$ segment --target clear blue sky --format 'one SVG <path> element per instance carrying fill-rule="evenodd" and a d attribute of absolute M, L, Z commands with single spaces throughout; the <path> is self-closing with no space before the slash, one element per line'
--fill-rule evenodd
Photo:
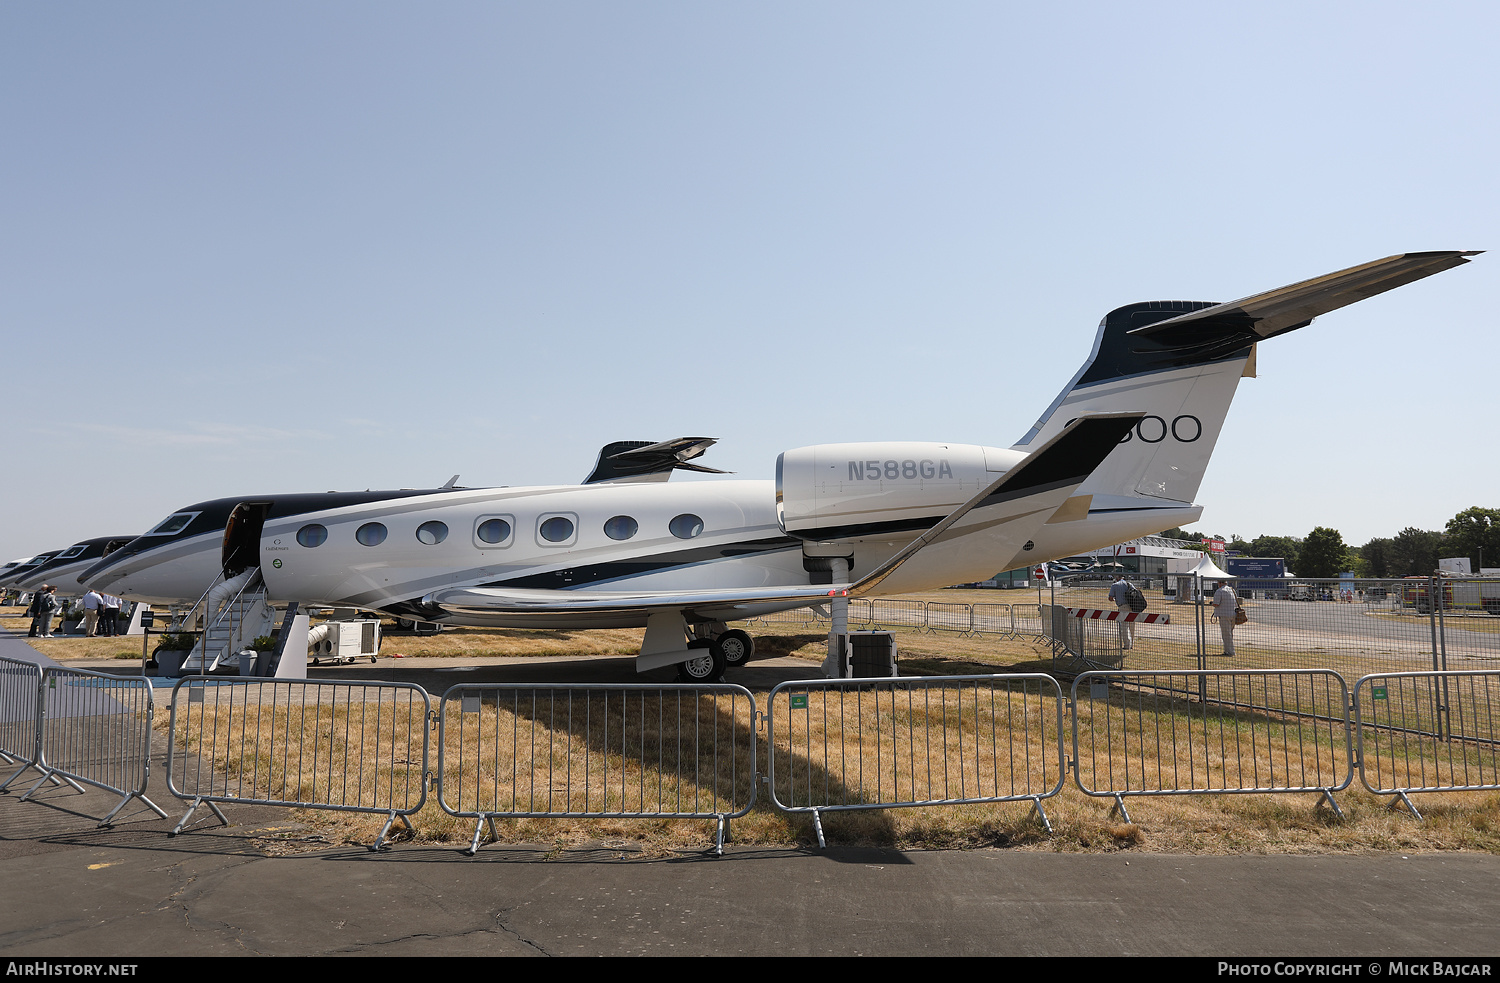
<path fill-rule="evenodd" d="M 1492 3 L 1025 4 L 979 3 L 11 3 L 0 8 L 0 296 L 8 446 L 0 495 L 0 560 L 149 526 L 182 504 L 236 494 L 439 484 L 457 471 L 466 485 L 577 482 L 607 440 L 719 436 L 705 464 L 769 478 L 780 450 L 830 440 L 930 439 L 1008 445 L 1021 436 L 1082 360 L 1105 311 L 1140 299 L 1226 300 L 1402 251 L 1500 248 L 1496 198 L 1500 6 Z M 1243 384 L 1200 496 L 1203 532 L 1299 535 L 1328 524 L 1354 544 L 1412 525 L 1436 529 L 1468 505 L 1500 506 L 1495 397 L 1499 252 L 1261 345 L 1258 378 Z"/>

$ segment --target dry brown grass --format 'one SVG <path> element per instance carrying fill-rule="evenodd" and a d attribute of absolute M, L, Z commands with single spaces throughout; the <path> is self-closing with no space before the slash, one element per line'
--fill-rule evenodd
<path fill-rule="evenodd" d="M 434 657 L 449 658 L 500 657 L 633 655 L 639 652 L 645 629 L 587 629 L 575 630 L 476 628 L 449 628 L 435 635 L 392 634 L 383 638 L 380 656 Z"/>
<path fill-rule="evenodd" d="M 60 635 L 52 638 L 26 638 L 31 646 L 44 655 L 59 662 L 74 660 L 108 660 L 141 659 L 141 639 L 118 636 L 110 638 Z M 0 626 L 24 638 L 30 627 L 31 619 L 24 616 L 24 607 L 5 607 L 0 609 Z"/>

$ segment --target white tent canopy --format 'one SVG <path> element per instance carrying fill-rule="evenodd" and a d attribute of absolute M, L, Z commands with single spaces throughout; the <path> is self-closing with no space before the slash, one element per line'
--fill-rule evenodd
<path fill-rule="evenodd" d="M 1204 599 L 1213 592 L 1213 582 L 1221 580 L 1236 580 L 1237 578 L 1215 565 L 1211 556 L 1205 553 L 1200 561 L 1192 569 L 1169 575 L 1175 583 L 1174 603 L 1187 603 Z M 1201 581 L 1195 580 L 1201 576 Z"/>
<path fill-rule="evenodd" d="M 1181 576 L 1200 576 L 1206 580 L 1236 580 L 1235 576 L 1216 566 L 1211 556 L 1205 553 L 1201 560 L 1192 568 Z"/>

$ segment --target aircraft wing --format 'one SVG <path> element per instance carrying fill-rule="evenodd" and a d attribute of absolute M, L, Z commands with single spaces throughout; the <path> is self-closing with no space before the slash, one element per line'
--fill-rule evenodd
<path fill-rule="evenodd" d="M 936 570 L 946 569 L 954 551 L 970 552 L 996 545 L 1015 550 L 1063 510 L 1071 495 L 1140 419 L 1141 415 L 1117 413 L 1083 416 L 869 574 L 848 585 L 804 585 L 672 591 L 543 590 L 496 587 L 453 588 L 435 591 L 423 597 L 423 606 L 451 614 L 494 614 L 647 613 L 675 608 L 690 619 L 733 620 L 734 611 L 767 605 L 807 606 L 838 595 L 861 596 L 875 592 L 893 573 L 909 564 L 932 564 Z"/>
<path fill-rule="evenodd" d="M 1465 263 L 1482 251 L 1436 251 L 1400 254 L 1226 303 L 1220 304 L 1132 330 L 1131 335 L 1172 335 L 1182 327 L 1235 326 L 1244 329 L 1263 339 L 1304 326 L 1317 316 Z"/>
<path fill-rule="evenodd" d="M 423 598 L 423 604 L 453 614 L 494 614 L 644 613 L 667 609 L 681 610 L 685 614 L 711 610 L 722 621 L 722 612 L 779 603 L 795 606 L 824 602 L 848 589 L 844 586 L 811 585 L 801 586 L 671 591 L 604 591 L 489 588 L 458 588 L 435 592 Z"/>

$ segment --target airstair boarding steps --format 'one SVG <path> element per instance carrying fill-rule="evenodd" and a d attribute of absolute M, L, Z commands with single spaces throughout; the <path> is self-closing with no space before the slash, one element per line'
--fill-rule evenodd
<path fill-rule="evenodd" d="M 216 587 L 207 598 L 205 622 L 207 627 L 182 667 L 183 674 L 209 674 L 258 636 L 272 633 L 274 626 L 273 615 L 267 604 L 264 585 L 259 576 L 259 568 L 254 568 Z M 227 595 L 231 595 L 226 603 L 223 599 Z"/>

